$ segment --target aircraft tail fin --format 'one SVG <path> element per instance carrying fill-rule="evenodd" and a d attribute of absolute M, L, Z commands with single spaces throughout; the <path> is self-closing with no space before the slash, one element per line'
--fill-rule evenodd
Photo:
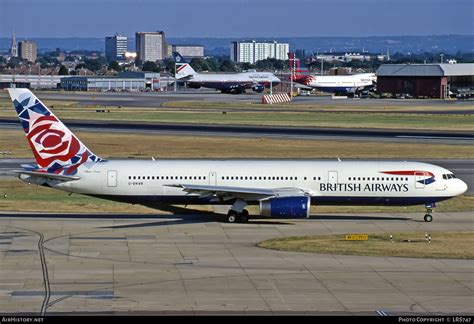
<path fill-rule="evenodd" d="M 292 72 L 291 77 L 292 80 L 301 83 L 305 83 L 308 78 L 310 74 L 308 69 L 304 67 L 299 58 L 296 57 L 294 52 L 289 52 L 288 55 L 289 60 L 290 68 Z"/>
<path fill-rule="evenodd" d="M 197 72 L 190 66 L 191 65 L 187 63 L 181 64 L 176 64 L 176 71 L 175 78 L 177 79 L 181 79 L 197 74 Z"/>
<path fill-rule="evenodd" d="M 179 52 L 172 52 L 175 63 L 187 63 L 185 59 L 183 58 Z"/>
<path fill-rule="evenodd" d="M 88 162 L 98 162 L 103 160 L 91 152 L 60 120 L 28 89 L 24 88 L 10 88 L 8 91 L 21 123 L 22 128 L 24 129 L 27 140 L 34 154 L 38 168 L 50 173 L 68 175 L 74 175 L 81 164 Z"/>

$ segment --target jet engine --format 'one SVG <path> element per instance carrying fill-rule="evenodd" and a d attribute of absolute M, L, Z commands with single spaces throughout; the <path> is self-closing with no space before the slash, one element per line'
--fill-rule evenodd
<path fill-rule="evenodd" d="M 287 197 L 273 198 L 261 201 L 260 202 L 260 215 L 265 216 L 273 217 L 290 218 L 308 218 L 310 211 L 310 197 L 302 196 L 296 197 Z"/>
<path fill-rule="evenodd" d="M 260 93 L 264 91 L 265 87 L 263 85 L 259 84 L 258 84 L 253 87 L 253 91 Z"/>

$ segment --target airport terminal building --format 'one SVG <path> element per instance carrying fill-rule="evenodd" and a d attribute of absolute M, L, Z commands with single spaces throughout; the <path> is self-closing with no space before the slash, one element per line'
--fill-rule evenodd
<path fill-rule="evenodd" d="M 60 88 L 65 90 L 74 91 L 125 91 L 129 92 L 150 90 L 151 91 L 156 91 L 161 89 L 160 80 L 160 73 L 146 72 L 122 72 L 116 77 L 88 76 L 65 77 L 61 78 Z"/>
<path fill-rule="evenodd" d="M 402 94 L 408 94 L 416 98 L 423 97 L 445 99 L 449 97 L 452 93 L 460 94 L 464 93 L 473 95 L 474 91 L 474 63 L 461 63 L 457 64 L 442 63 L 438 64 L 385 64 L 380 66 L 377 71 L 377 91 L 380 95 L 388 93 L 393 95 Z"/>

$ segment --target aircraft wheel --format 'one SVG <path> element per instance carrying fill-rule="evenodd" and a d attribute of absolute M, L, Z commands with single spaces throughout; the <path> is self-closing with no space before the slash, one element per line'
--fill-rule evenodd
<path fill-rule="evenodd" d="M 425 214 L 424 219 L 425 222 L 431 222 L 433 219 L 432 215 L 428 214 Z"/>
<path fill-rule="evenodd" d="M 227 221 L 230 223 L 235 223 L 237 220 L 237 212 L 236 212 L 232 210 L 231 209 L 228 213 L 227 217 Z"/>
<path fill-rule="evenodd" d="M 249 217 L 245 215 L 241 214 L 243 215 L 240 215 L 239 220 L 241 223 L 247 223 L 249 221 Z"/>

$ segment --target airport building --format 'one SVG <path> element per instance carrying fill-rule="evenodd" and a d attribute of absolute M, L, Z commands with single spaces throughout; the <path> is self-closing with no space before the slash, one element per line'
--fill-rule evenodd
<path fill-rule="evenodd" d="M 37 58 L 37 47 L 36 43 L 29 41 L 26 40 L 19 43 L 18 50 L 18 55 L 20 58 L 28 60 L 30 62 L 35 62 Z"/>
<path fill-rule="evenodd" d="M 88 76 L 76 76 L 62 77 L 60 81 L 60 88 L 69 91 L 103 91 L 122 92 L 153 91 L 161 90 L 160 79 L 160 73 L 146 72 L 122 72 L 116 77 Z"/>
<path fill-rule="evenodd" d="M 474 63 L 458 64 L 441 63 L 439 64 L 385 64 L 380 66 L 377 71 L 377 91 L 380 95 L 388 93 L 393 95 L 402 94 L 408 94 L 416 98 L 421 97 L 447 99 L 451 93 L 466 93 L 470 94 L 474 93 Z"/>
<path fill-rule="evenodd" d="M 33 89 L 57 89 L 61 81 L 62 76 L 58 75 L 26 75 L 12 74 L 14 75 L 6 74 L 0 74 L 0 89 L 8 88 L 14 85 L 17 87 L 23 87 Z"/>
<path fill-rule="evenodd" d="M 105 56 L 108 61 L 119 61 L 125 59 L 125 54 L 128 50 L 127 41 L 127 37 L 116 34 L 117 35 L 105 37 Z"/>
<path fill-rule="evenodd" d="M 164 60 L 167 56 L 167 45 L 165 39 L 165 33 L 162 31 L 158 31 L 156 32 L 137 32 L 135 35 L 137 58 L 144 62 L 149 61 L 155 62 Z"/>
<path fill-rule="evenodd" d="M 185 58 L 190 58 L 188 59 L 195 58 L 203 58 L 204 56 L 204 47 L 201 45 L 172 45 L 172 52 L 178 52 L 182 56 Z"/>
<path fill-rule="evenodd" d="M 235 41 L 231 43 L 230 57 L 233 62 L 245 62 L 253 64 L 259 60 L 263 60 L 269 58 L 274 58 L 280 60 L 288 60 L 289 44 L 287 43 L 279 43 L 275 41 L 260 41 L 250 40 L 248 41 Z"/>

